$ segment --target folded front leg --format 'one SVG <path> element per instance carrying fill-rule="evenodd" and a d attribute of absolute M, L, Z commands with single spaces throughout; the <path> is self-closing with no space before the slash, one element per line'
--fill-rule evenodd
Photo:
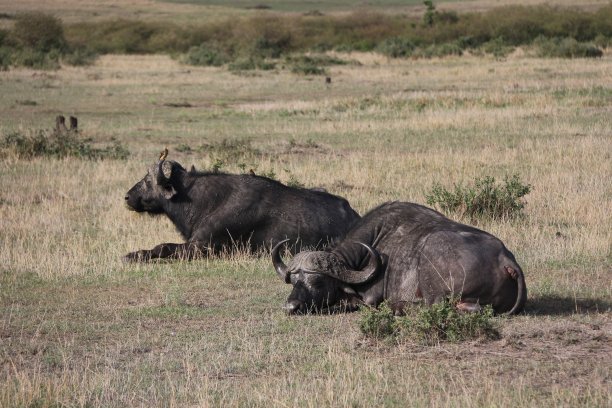
<path fill-rule="evenodd" d="M 190 260 L 206 256 L 209 254 L 209 248 L 201 243 L 195 242 L 190 242 L 181 244 L 171 243 L 166 243 L 160 244 L 149 250 L 141 250 L 129 253 L 122 258 L 124 262 L 148 262 L 154 259 L 167 259 Z"/>

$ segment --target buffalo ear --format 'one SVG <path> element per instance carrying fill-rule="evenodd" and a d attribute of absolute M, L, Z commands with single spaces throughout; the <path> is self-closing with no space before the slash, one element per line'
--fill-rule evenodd
<path fill-rule="evenodd" d="M 168 180 L 171 178 L 172 172 L 172 163 L 167 161 L 163 161 L 161 166 L 161 170 L 165 179 Z"/>
<path fill-rule="evenodd" d="M 164 198 L 169 200 L 173 198 L 177 193 L 175 188 L 171 185 L 169 185 L 165 187 L 164 186 L 162 195 L 163 193 Z"/>
<path fill-rule="evenodd" d="M 172 174 L 173 168 L 173 163 L 164 160 L 159 162 L 157 176 L 157 184 L 162 187 L 163 191 L 163 196 L 168 200 L 175 196 L 177 192 L 173 185 L 170 182 Z"/>

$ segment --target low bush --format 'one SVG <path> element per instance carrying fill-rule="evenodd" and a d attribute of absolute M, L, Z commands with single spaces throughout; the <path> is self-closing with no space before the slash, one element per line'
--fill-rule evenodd
<path fill-rule="evenodd" d="M 509 218 L 519 216 L 525 204 L 520 199 L 531 191 L 531 185 L 522 183 L 517 174 L 510 177 L 505 177 L 503 185 L 497 185 L 494 177 L 477 178 L 472 186 L 464 186 L 460 184 L 455 184 L 453 189 L 449 190 L 436 182 L 426 197 L 427 203 L 446 213 L 454 213 L 461 217 L 466 216 L 473 219 L 481 217 L 496 218 Z"/>
<path fill-rule="evenodd" d="M 481 48 L 486 54 L 491 54 L 497 58 L 503 58 L 515 50 L 513 46 L 506 45 L 502 37 L 498 37 L 483 44 Z"/>
<path fill-rule="evenodd" d="M 455 306 L 458 300 L 454 297 L 428 307 L 422 306 L 415 306 L 406 310 L 406 316 L 395 317 L 386 301 L 376 309 L 369 307 L 360 308 L 359 326 L 362 333 L 369 337 L 381 340 L 409 341 L 427 345 L 435 345 L 443 341 L 458 342 L 481 338 L 488 339 L 498 339 L 500 335 L 494 315 L 492 307 L 487 305 L 481 312 L 469 313 L 459 312 Z"/>
<path fill-rule="evenodd" d="M 385 39 L 376 47 L 376 51 L 382 54 L 392 58 L 403 58 L 410 57 L 413 53 L 416 48 L 416 46 L 412 40 L 404 38 L 398 37 L 392 37 L 394 38 Z"/>
<path fill-rule="evenodd" d="M 190 65 L 199 66 L 220 66 L 226 64 L 231 58 L 224 52 L 202 44 L 202 45 L 190 48 L 186 55 L 183 57 L 183 62 Z"/>
<path fill-rule="evenodd" d="M 16 131 L 6 134 L 0 142 L 0 148 L 5 155 L 12 154 L 24 159 L 30 159 L 36 157 L 50 157 L 55 158 L 74 157 L 91 160 L 104 159 L 126 159 L 129 155 L 129 151 L 123 146 L 120 143 L 116 142 L 109 146 L 98 148 L 93 146 L 90 141 L 82 139 L 76 131 L 62 131 L 30 130 L 25 132 Z"/>
<path fill-rule="evenodd" d="M 240 57 L 235 60 L 228 65 L 228 70 L 236 72 L 254 70 L 258 69 L 263 70 L 270 70 L 275 68 L 276 64 L 257 57 L 249 56 L 251 57 Z"/>
<path fill-rule="evenodd" d="M 54 70 L 60 68 L 60 59 L 61 53 L 57 50 L 52 50 L 48 52 L 38 50 L 29 48 L 18 50 L 13 50 L 11 57 L 11 65 L 43 70 Z"/>
<path fill-rule="evenodd" d="M 463 50 L 458 44 L 454 43 L 446 43 L 438 45 L 432 45 L 422 48 L 416 49 L 412 56 L 426 58 L 441 57 L 453 55 L 460 56 L 463 54 Z"/>
<path fill-rule="evenodd" d="M 90 65 L 94 63 L 98 56 L 96 52 L 89 48 L 76 48 L 66 53 L 61 57 L 61 61 L 66 64 L 74 66 L 86 66 Z"/>
<path fill-rule="evenodd" d="M 537 55 L 541 57 L 566 58 L 591 58 L 602 57 L 603 51 L 594 44 L 579 42 L 573 38 L 547 38 L 540 36 L 533 43 L 537 50 Z"/>
<path fill-rule="evenodd" d="M 18 14 L 12 29 L 0 32 L 0 69 L 5 70 L 12 66 L 20 66 L 43 70 L 60 69 L 60 61 L 70 65 L 89 65 L 97 58 L 96 53 L 86 46 L 69 45 L 64 36 L 64 29 L 61 20 L 53 16 L 37 12 Z"/>
<path fill-rule="evenodd" d="M 14 40 L 20 45 L 25 48 L 29 48 L 43 53 L 53 50 L 63 50 L 66 46 L 66 41 L 64 37 L 63 25 L 59 19 L 53 16 L 39 12 L 30 12 L 28 13 L 18 14 L 15 19 L 14 25 L 11 34 Z"/>

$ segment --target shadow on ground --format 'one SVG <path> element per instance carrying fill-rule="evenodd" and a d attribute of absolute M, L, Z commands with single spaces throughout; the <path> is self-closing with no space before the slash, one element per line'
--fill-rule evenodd
<path fill-rule="evenodd" d="M 556 296 L 543 296 L 529 299 L 525 307 L 525 313 L 532 315 L 566 315 L 604 312 L 612 310 L 612 304 L 609 300 L 589 298 L 579 298 Z"/>

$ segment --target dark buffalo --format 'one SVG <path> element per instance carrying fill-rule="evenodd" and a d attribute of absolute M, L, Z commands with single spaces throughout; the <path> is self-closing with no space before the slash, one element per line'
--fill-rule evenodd
<path fill-rule="evenodd" d="M 294 286 L 285 305 L 286 311 L 291 314 L 323 309 L 336 305 L 350 310 L 361 304 L 376 306 L 386 299 L 396 314 L 402 314 L 408 304 L 423 301 L 429 305 L 451 296 L 461 297 L 457 305 L 460 310 L 475 311 L 490 303 L 496 313 L 517 313 L 523 309 L 526 298 L 526 290 L 523 273 L 512 254 L 499 239 L 479 229 L 452 221 L 434 210 L 414 203 L 390 202 L 382 205 L 369 212 L 350 230 L 342 241 L 330 250 L 301 252 L 295 255 L 287 267 L 283 262 L 279 253 L 282 243 L 277 244 L 272 251 L 273 264 L 281 279 Z"/>
<path fill-rule="evenodd" d="M 171 243 L 160 244 L 150 250 L 142 250 L 130 253 L 123 258 L 127 261 L 147 261 L 154 258 L 171 258 L 190 259 L 200 255 L 206 255 L 236 246 L 253 251 L 283 239 L 297 240 L 297 249 L 304 247 L 319 248 L 343 236 L 360 217 L 343 198 L 323 192 L 300 188 L 292 188 L 265 177 L 253 175 L 240 175 L 187 171 L 178 163 L 167 160 L 163 154 L 159 161 L 149 168 L 147 175 L 127 192 L 125 198 L 128 208 L 138 212 L 167 215 L 187 242 L 179 244 Z"/>

